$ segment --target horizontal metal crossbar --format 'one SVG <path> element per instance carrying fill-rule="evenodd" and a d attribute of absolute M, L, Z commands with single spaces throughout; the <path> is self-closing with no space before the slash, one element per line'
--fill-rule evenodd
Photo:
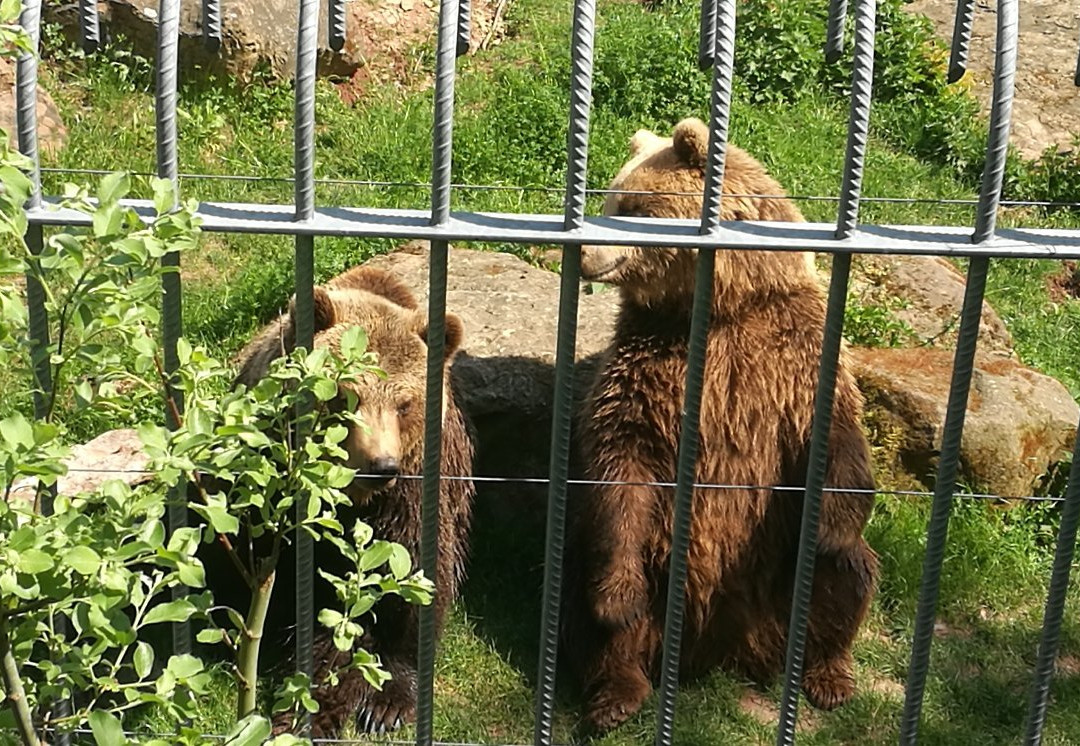
<path fill-rule="evenodd" d="M 432 226 L 428 210 L 328 207 L 316 208 L 310 220 L 297 221 L 293 205 L 206 202 L 199 206 L 198 214 L 206 231 L 238 233 L 498 242 L 538 244 L 588 244 L 658 246 L 688 248 L 743 249 L 969 257 L 1060 259 L 1080 259 L 1080 230 L 1023 228 L 998 229 L 992 237 L 978 244 L 971 242 L 971 228 L 955 226 L 893 225 L 861 225 L 846 239 L 837 239 L 835 224 L 723 221 L 715 232 L 701 235 L 699 221 L 621 217 L 585 217 L 581 229 L 566 231 L 563 216 L 508 213 L 451 212 L 448 222 Z M 76 210 L 52 205 L 28 211 L 31 225 L 90 226 L 90 216 Z M 147 219 L 154 214 L 151 201 L 126 199 L 124 203 Z"/>

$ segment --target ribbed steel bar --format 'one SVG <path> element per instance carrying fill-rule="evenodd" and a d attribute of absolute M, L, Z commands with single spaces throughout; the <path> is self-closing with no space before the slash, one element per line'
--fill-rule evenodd
<path fill-rule="evenodd" d="M 454 101 L 458 0 L 441 0 L 439 14 L 439 25 L 437 42 L 432 161 L 431 225 L 438 226 L 448 222 L 450 215 L 450 205 Z"/>
<path fill-rule="evenodd" d="M 699 51 L 698 55 L 699 68 L 704 71 L 713 67 L 717 18 L 717 0 L 702 0 L 701 4 L 699 38 Z"/>
<path fill-rule="evenodd" d="M 32 186 L 27 208 L 41 206 L 40 172 L 37 133 L 37 116 L 38 54 L 40 38 L 41 0 L 24 0 L 19 23 L 30 38 L 31 50 L 18 57 L 16 72 L 16 126 L 19 151 L 31 161 L 30 176 Z M 47 416 L 52 388 L 51 370 L 48 351 L 50 342 L 48 315 L 45 304 L 45 292 L 35 272 L 26 272 L 26 294 L 30 342 L 30 353 L 35 381 L 33 394 L 35 417 L 42 420 Z M 43 248 L 43 226 L 29 225 L 25 237 L 26 245 L 31 255 L 38 256 Z M 40 510 L 47 515 L 52 513 L 55 495 L 55 486 L 40 491 Z M 52 704 L 51 717 L 57 720 L 71 715 L 71 703 L 65 699 Z M 71 740 L 69 733 L 50 733 L 57 746 L 68 746 Z M 62 635 L 67 635 L 68 621 L 61 617 L 57 622 L 57 631 Z"/>
<path fill-rule="evenodd" d="M 97 0 L 78 0 L 78 9 L 82 47 L 85 53 L 89 54 L 97 50 L 100 45 L 100 32 Z"/>
<path fill-rule="evenodd" d="M 958 81 L 964 74 L 967 68 L 972 30 L 975 0 L 957 0 L 947 81 L 951 83 Z"/>
<path fill-rule="evenodd" d="M 1011 123 L 1017 56 L 1018 34 L 1018 0 L 998 0 L 996 54 L 986 161 L 981 181 L 979 199 L 976 209 L 976 224 L 972 239 L 976 244 L 986 241 L 993 237 L 1002 190 Z"/>
<path fill-rule="evenodd" d="M 204 43 L 209 50 L 215 52 L 220 49 L 222 38 L 222 21 L 220 0 L 202 0 L 202 34 Z"/>
<path fill-rule="evenodd" d="M 781 746 L 795 743 L 799 691 L 801 687 L 816 560 L 818 526 L 827 462 L 828 444 L 840 344 L 852 254 L 834 254 L 833 265 L 808 462 L 799 549 L 796 565 L 777 741 Z M 847 239 L 856 230 L 871 106 L 876 20 L 876 0 L 857 0 L 852 92 L 844 172 L 841 186 L 836 235 L 838 239 Z"/>
<path fill-rule="evenodd" d="M 432 241 L 429 258 L 429 286 L 425 420 L 421 521 L 421 566 L 426 577 L 437 583 L 438 538 L 442 441 L 442 407 L 443 401 L 448 243 L 444 241 Z M 416 743 L 420 746 L 431 746 L 433 742 L 433 696 L 436 643 L 436 622 L 433 605 L 421 607 L 418 647 L 417 686 L 417 728 Z"/>
<path fill-rule="evenodd" d="M 175 190 L 178 186 L 177 130 L 177 84 L 178 66 L 179 0 L 159 0 L 158 11 L 155 107 L 156 131 L 156 170 L 158 177 L 172 181 Z M 176 343 L 182 334 L 182 302 L 179 253 L 171 252 L 162 257 L 162 266 L 168 270 L 162 275 L 162 325 L 164 369 L 170 378 L 179 366 Z M 170 491 L 168 516 L 170 530 L 174 531 L 187 525 L 187 509 L 182 489 L 177 488 Z M 176 653 L 189 653 L 191 646 L 190 626 L 187 621 L 173 625 L 173 646 Z M 179 392 L 170 388 L 167 392 L 179 412 L 183 411 L 183 398 Z M 178 426 L 171 408 L 166 407 L 166 424 L 171 428 Z M 182 586 L 173 588 L 174 597 L 181 597 L 186 591 Z"/>
<path fill-rule="evenodd" d="M 715 250 L 700 248 L 698 252 L 691 321 L 685 390 L 677 461 L 670 561 L 658 698 L 655 746 L 671 746 L 674 733 L 675 701 L 678 687 L 688 559 L 699 439 L 700 414 L 708 332 L 711 318 L 715 261 Z M 734 52 L 735 0 L 717 0 L 713 56 L 713 75 L 710 102 L 710 130 L 699 233 L 707 236 L 719 227 L 729 123 Z"/>
<path fill-rule="evenodd" d="M 852 79 L 852 90 L 844 173 L 840 196 L 837 224 L 837 239 L 848 239 L 857 226 L 871 109 L 876 29 L 876 0 L 856 0 L 855 43 Z"/>
<path fill-rule="evenodd" d="M 845 25 L 847 14 L 847 0 L 830 0 L 827 24 L 827 37 L 825 47 L 825 58 L 828 63 L 836 62 L 842 56 L 844 43 Z"/>
<path fill-rule="evenodd" d="M 736 14 L 736 0 L 715 0 L 715 17 L 713 58 L 714 62 L 710 101 L 710 133 L 707 154 L 705 185 L 700 222 L 700 234 L 705 235 L 714 234 L 720 226 L 721 206 L 730 116 L 733 78 Z"/>
<path fill-rule="evenodd" d="M 298 11 L 294 112 L 294 184 L 295 220 L 299 223 L 309 220 L 315 213 L 314 162 L 315 92 L 318 34 L 319 0 L 300 0 Z M 313 648 L 315 613 L 313 592 L 315 577 L 313 540 L 305 531 L 296 531 L 296 663 L 298 672 L 311 676 L 313 672 Z M 313 347 L 314 325 L 314 236 L 297 234 L 295 241 L 295 270 L 296 344 L 309 350 Z M 310 724 L 309 717 L 305 712 L 302 729 L 306 731 Z M 298 521 L 302 519 L 303 506 L 296 505 Z M 297 428 L 296 435 L 299 442 L 307 435 Z"/>
<path fill-rule="evenodd" d="M 685 590 L 692 515 L 693 485 L 696 479 L 701 404 L 708 333 L 711 317 L 716 250 L 701 248 L 698 252 L 689 342 L 685 396 L 683 404 L 677 464 L 671 550 L 671 565 L 668 583 L 656 731 L 654 742 L 656 746 L 670 746 L 673 741 L 675 701 L 679 675 L 679 658 L 685 602 Z"/>
<path fill-rule="evenodd" d="M 471 39 L 471 0 L 458 0 L 458 16 L 457 31 L 456 52 L 457 56 L 462 56 L 468 53 Z"/>
<path fill-rule="evenodd" d="M 795 571 L 792 611 L 789 625 L 784 680 L 776 743 L 781 746 L 794 744 L 799 690 L 801 686 L 810 602 L 812 593 L 814 565 L 821 499 L 827 466 L 828 445 L 851 261 L 851 253 L 836 253 L 833 259 L 821 357 L 815 399 L 799 543 L 799 550 Z"/>
<path fill-rule="evenodd" d="M 1080 429 L 1078 429 L 1064 503 L 1061 513 L 1060 525 L 1053 567 L 1044 614 L 1042 633 L 1035 667 L 1031 697 L 1024 743 L 1028 746 L 1039 746 L 1046 717 L 1052 679 L 1058 650 L 1072 563 L 1074 558 L 1078 527 L 1080 523 Z"/>
<path fill-rule="evenodd" d="M 444 239 L 431 242 L 429 260 L 428 356 L 427 361 L 421 533 L 421 567 L 428 578 L 437 583 L 438 536 L 442 439 L 442 412 L 448 243 Z M 436 45 L 436 72 L 433 113 L 431 210 L 428 223 L 433 226 L 446 225 L 450 217 L 454 92 L 459 0 L 443 0 L 440 4 L 438 33 Z M 433 743 L 434 687 L 434 668 L 436 648 L 436 622 L 434 605 L 421 607 L 418 639 L 416 743 L 420 746 L 429 746 Z"/>
<path fill-rule="evenodd" d="M 968 269 L 967 282 L 955 357 L 930 521 L 906 687 L 905 702 L 900 725 L 900 743 L 909 746 L 916 743 L 929 666 L 941 571 L 948 531 L 948 524 L 959 464 L 959 454 L 976 348 L 989 260 L 985 257 L 971 259 Z M 1003 180 L 1005 158 L 1008 141 L 1016 62 L 1016 47 L 1018 31 L 1017 0 L 998 0 L 997 50 L 987 153 L 972 239 L 975 244 L 990 240 L 993 236 Z"/>
<path fill-rule="evenodd" d="M 335 51 L 340 51 L 344 46 L 346 35 L 346 0 L 328 0 L 328 43 L 331 49 Z"/>
<path fill-rule="evenodd" d="M 554 706 L 563 562 L 573 394 L 573 383 L 580 276 L 580 244 L 568 244 L 563 252 L 557 338 L 550 459 L 540 645 L 533 744 L 547 746 L 552 743 L 552 721 Z M 568 135 L 566 185 L 564 201 L 564 228 L 568 231 L 578 230 L 583 224 L 586 204 L 587 169 L 595 24 L 595 0 L 575 0 L 572 28 L 571 91 Z"/>

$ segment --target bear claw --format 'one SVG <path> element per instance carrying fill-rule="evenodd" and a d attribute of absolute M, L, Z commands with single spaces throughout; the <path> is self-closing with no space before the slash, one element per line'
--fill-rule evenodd
<path fill-rule="evenodd" d="M 856 690 L 854 677 L 849 661 L 835 661 L 809 669 L 804 676 L 802 689 L 809 703 L 816 708 L 825 711 L 833 710 L 847 703 L 854 695 Z"/>

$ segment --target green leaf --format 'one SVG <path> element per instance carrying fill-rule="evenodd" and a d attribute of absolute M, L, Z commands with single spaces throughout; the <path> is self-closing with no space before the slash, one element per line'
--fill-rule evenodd
<path fill-rule="evenodd" d="M 140 641 L 137 646 L 133 656 L 133 662 L 136 673 L 140 680 L 145 678 L 149 675 L 153 665 L 154 659 L 154 652 L 152 646 L 148 643 L 144 641 Z"/>
<path fill-rule="evenodd" d="M 196 636 L 198 642 L 206 644 L 215 644 L 224 640 L 227 634 L 224 630 L 217 628 L 210 628 L 206 629 L 200 630 Z"/>
<path fill-rule="evenodd" d="M 184 562 L 178 564 L 178 573 L 181 583 L 189 587 L 196 588 L 201 588 L 205 586 L 205 572 L 203 567 L 200 563 L 194 562 Z"/>
<path fill-rule="evenodd" d="M 328 401 L 334 398 L 337 394 L 337 384 L 332 380 L 325 378 L 318 378 L 313 383 L 312 390 L 316 398 L 320 401 Z"/>
<path fill-rule="evenodd" d="M 14 414 L 0 421 L 0 437 L 8 445 L 20 446 L 27 449 L 32 448 L 34 444 L 33 430 L 29 421 L 20 414 Z"/>
<path fill-rule="evenodd" d="M 31 548 L 25 550 L 18 555 L 18 567 L 21 572 L 32 574 L 37 574 L 51 569 L 54 565 L 52 557 L 40 550 L 35 548 Z"/>
<path fill-rule="evenodd" d="M 327 608 L 320 611 L 318 615 L 318 621 L 324 625 L 324 626 L 331 627 L 338 625 L 343 619 L 341 612 Z"/>
<path fill-rule="evenodd" d="M 179 622 L 186 621 L 195 611 L 195 607 L 187 599 L 178 599 L 163 603 L 152 608 L 146 615 L 144 619 L 144 625 L 165 622 Z"/>
<path fill-rule="evenodd" d="M 407 576 L 411 568 L 412 563 L 410 555 L 404 546 L 395 543 L 391 545 L 392 552 L 389 561 L 389 567 L 395 578 L 400 580 Z"/>
<path fill-rule="evenodd" d="M 116 746 L 127 743 L 120 720 L 114 714 L 103 711 L 95 711 L 89 714 L 89 722 L 95 743 L 99 746 Z"/>
<path fill-rule="evenodd" d="M 189 679 L 204 671 L 204 666 L 201 660 L 190 654 L 184 654 L 180 655 L 175 655 L 170 658 L 165 669 L 179 680 Z"/>
<path fill-rule="evenodd" d="M 361 356 L 366 352 L 368 344 L 367 333 L 360 327 L 354 326 L 349 328 L 341 335 L 339 345 L 342 356 L 347 360 L 355 360 Z"/>
<path fill-rule="evenodd" d="M 361 571 L 368 571 L 384 564 L 393 555 L 393 549 L 391 543 L 380 540 L 373 543 L 372 546 L 362 553 L 359 559 L 358 566 Z"/>
<path fill-rule="evenodd" d="M 225 746 L 261 746 L 271 734 L 272 730 L 270 720 L 258 714 L 251 714 L 235 724 L 225 737 Z"/>
<path fill-rule="evenodd" d="M 216 504 L 209 505 L 192 505 L 192 509 L 204 517 L 208 521 L 215 532 L 219 534 L 234 534 L 238 532 L 239 528 L 239 519 L 235 516 L 229 513 L 225 506 Z"/>
<path fill-rule="evenodd" d="M 101 564 L 101 558 L 94 550 L 89 547 L 83 546 L 75 546 L 62 555 L 62 561 L 76 572 L 82 575 L 87 576 L 94 574 L 99 568 Z"/>
<path fill-rule="evenodd" d="M 121 172 L 114 172 L 103 177 L 100 183 L 97 196 L 99 201 L 102 205 L 116 202 L 129 192 L 130 184 L 130 179 L 127 173 Z"/>
<path fill-rule="evenodd" d="M 162 215 L 171 211 L 175 204 L 175 191 L 170 179 L 155 178 L 151 179 L 151 184 L 153 191 L 153 200 L 155 209 L 158 215 Z"/>

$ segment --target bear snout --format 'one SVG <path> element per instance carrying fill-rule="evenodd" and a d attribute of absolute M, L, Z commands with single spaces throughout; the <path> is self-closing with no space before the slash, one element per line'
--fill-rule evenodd
<path fill-rule="evenodd" d="M 387 455 L 373 458 L 365 469 L 359 470 L 358 478 L 366 487 L 376 490 L 388 487 L 392 485 L 401 472 L 399 462 L 395 457 Z"/>

